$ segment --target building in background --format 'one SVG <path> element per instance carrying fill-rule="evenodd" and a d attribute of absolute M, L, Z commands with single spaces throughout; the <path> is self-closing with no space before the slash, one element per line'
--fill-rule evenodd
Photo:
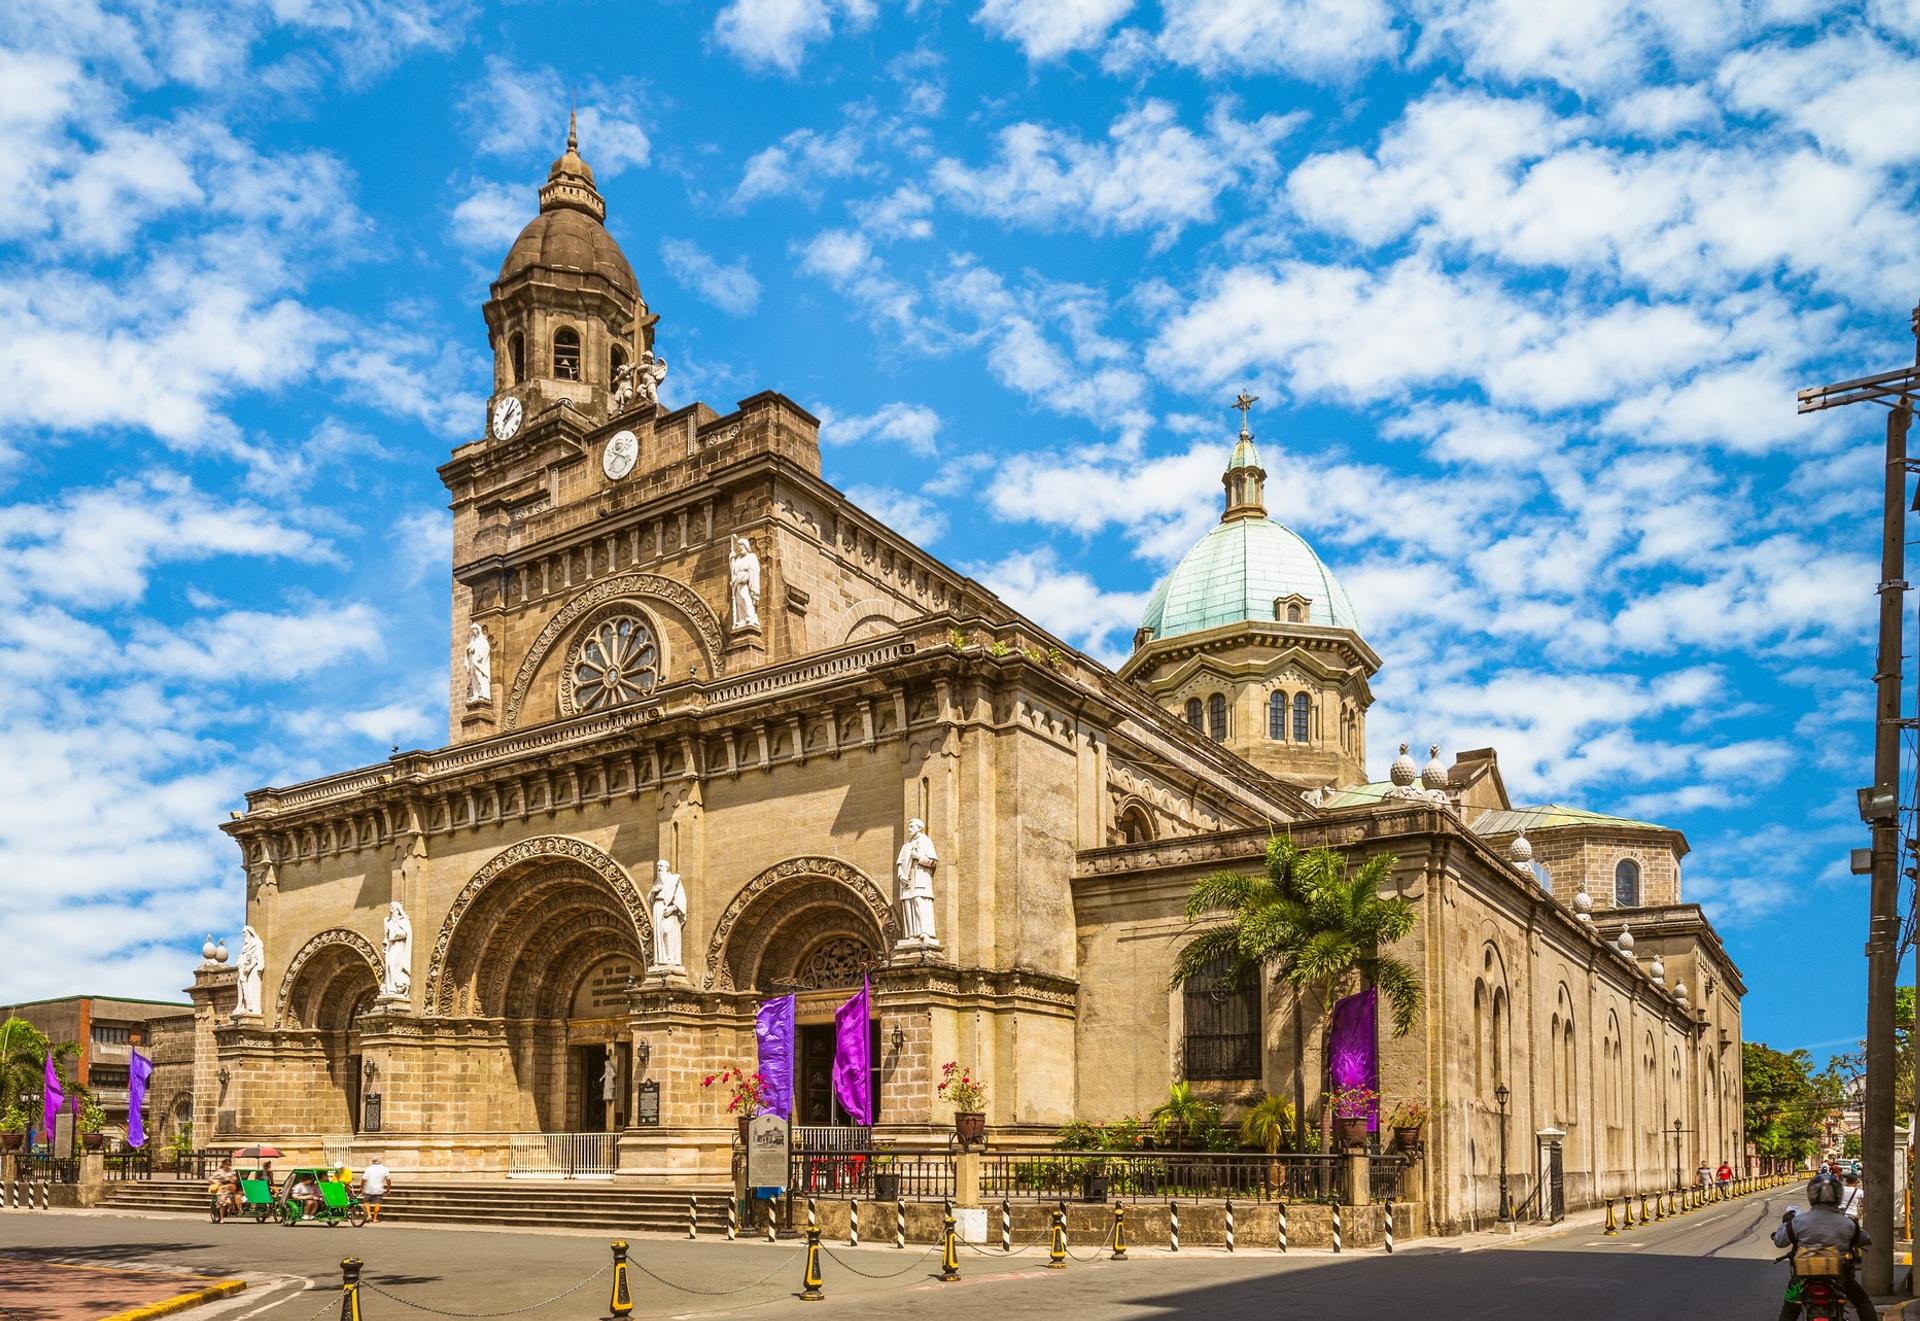
<path fill-rule="evenodd" d="M 15 1016 L 31 1024 L 55 1043 L 74 1041 L 79 1047 L 76 1078 L 89 1088 L 106 1115 L 104 1131 L 116 1143 L 126 1136 L 128 1117 L 129 1057 L 136 1047 L 151 1060 L 155 1034 L 171 1021 L 172 1029 L 191 1031 L 191 1004 L 104 996 L 81 995 L 0 1006 L 0 1021 Z M 160 1108 L 150 1086 L 146 1112 L 150 1132 Z"/>

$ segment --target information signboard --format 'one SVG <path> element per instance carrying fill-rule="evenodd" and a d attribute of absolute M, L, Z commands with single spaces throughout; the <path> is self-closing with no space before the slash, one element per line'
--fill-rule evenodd
<path fill-rule="evenodd" d="M 781 1191 L 786 1189 L 789 1173 L 789 1125 L 786 1119 L 777 1115 L 763 1114 L 751 1119 L 748 1124 L 746 1161 L 748 1186 L 757 1191 L 770 1189 Z"/>
<path fill-rule="evenodd" d="M 657 1127 L 660 1122 L 660 1086 L 657 1080 L 647 1080 L 640 1083 L 638 1090 L 638 1107 L 635 1126 L 646 1127 Z"/>

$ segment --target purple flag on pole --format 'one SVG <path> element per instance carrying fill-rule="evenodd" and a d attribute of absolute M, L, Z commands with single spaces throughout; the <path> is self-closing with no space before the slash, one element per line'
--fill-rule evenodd
<path fill-rule="evenodd" d="M 142 1111 L 152 1069 L 151 1061 L 136 1051 L 129 1054 L 129 1105 L 127 1129 L 127 1142 L 130 1147 L 139 1148 L 144 1146 L 146 1138 Z"/>
<path fill-rule="evenodd" d="M 1378 1091 L 1377 988 L 1370 988 L 1336 1002 L 1333 1012 L 1330 1043 L 1330 1075 L 1334 1088 L 1362 1088 Z M 1377 1131 L 1379 1119 L 1377 1102 L 1369 1106 L 1368 1130 Z"/>
<path fill-rule="evenodd" d="M 50 1048 L 45 1065 L 42 1112 L 43 1127 L 46 1138 L 50 1145 L 55 1138 L 56 1117 L 64 1103 L 65 1097 L 55 1067 L 53 1052 Z"/>
<path fill-rule="evenodd" d="M 864 975 L 862 990 L 837 1009 L 835 1015 L 836 1041 L 833 1075 L 835 1094 L 843 1111 L 859 1126 L 869 1126 L 872 1121 L 870 1041 L 870 985 Z"/>
<path fill-rule="evenodd" d="M 790 1117 L 792 1110 L 794 1078 L 795 996 L 790 994 L 762 1002 L 757 1012 L 755 1029 L 758 1057 L 758 1071 L 764 1079 L 762 1099 L 765 1112 L 784 1118 Z"/>

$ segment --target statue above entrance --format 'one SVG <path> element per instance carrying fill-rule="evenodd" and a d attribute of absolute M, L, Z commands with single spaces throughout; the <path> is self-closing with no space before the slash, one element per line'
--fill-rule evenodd
<path fill-rule="evenodd" d="M 735 537 L 735 549 L 729 558 L 729 571 L 733 627 L 737 630 L 756 630 L 760 628 L 758 605 L 761 593 L 761 567 L 760 560 L 745 536 Z"/>
<path fill-rule="evenodd" d="M 259 1016 L 261 1012 L 261 987 L 265 961 L 263 940 L 253 926 L 247 925 L 244 929 L 241 949 L 237 965 L 237 998 L 234 1012 L 235 1016 Z"/>
<path fill-rule="evenodd" d="M 899 950 L 936 950 L 940 948 L 936 935 L 933 898 L 933 877 L 939 861 L 937 851 L 922 820 L 915 818 L 907 822 L 907 839 L 896 859 L 896 898 L 900 906 L 902 935 L 895 947 Z"/>
<path fill-rule="evenodd" d="M 687 898 L 681 877 L 670 869 L 666 859 L 656 863 L 656 879 L 649 893 L 649 907 L 653 938 L 653 957 L 650 972 L 664 976 L 684 974 L 682 959 L 682 933 L 687 914 Z"/>
<path fill-rule="evenodd" d="M 384 979 L 379 998 L 384 1001 L 406 1001 L 410 998 L 412 926 L 400 900 L 392 900 L 383 930 L 383 949 Z"/>

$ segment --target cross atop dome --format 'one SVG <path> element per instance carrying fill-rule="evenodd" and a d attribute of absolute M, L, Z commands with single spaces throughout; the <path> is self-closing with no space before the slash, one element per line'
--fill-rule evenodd
<path fill-rule="evenodd" d="M 1238 395 L 1233 405 L 1242 415 L 1240 433 L 1240 438 L 1249 440 L 1253 437 L 1248 424 L 1248 415 L 1253 405 L 1259 402 L 1259 397 L 1242 390 Z"/>
<path fill-rule="evenodd" d="M 1241 427 L 1223 479 L 1227 497 L 1223 521 L 1252 517 L 1265 517 L 1264 498 L 1264 481 L 1265 477 L 1248 423 L 1248 414 L 1259 398 L 1242 389 L 1232 406 L 1241 413 Z"/>

